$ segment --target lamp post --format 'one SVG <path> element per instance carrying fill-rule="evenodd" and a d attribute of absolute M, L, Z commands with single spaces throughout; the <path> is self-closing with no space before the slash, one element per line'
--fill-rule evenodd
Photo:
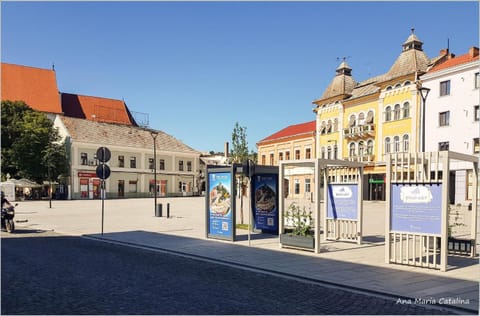
<path fill-rule="evenodd" d="M 153 141 L 153 149 L 154 155 L 153 159 L 154 173 L 154 212 L 156 212 L 157 202 L 157 186 L 156 159 L 156 139 L 158 135 L 158 132 L 156 131 L 151 131 L 150 133 L 152 137 Z"/>
<path fill-rule="evenodd" d="M 422 152 L 425 152 L 425 127 L 426 107 L 426 99 L 431 89 L 429 88 L 423 87 L 419 87 L 418 89 L 420 93 L 422 100 L 422 124 L 421 131 L 422 135 L 421 140 L 421 146 L 420 148 Z"/>

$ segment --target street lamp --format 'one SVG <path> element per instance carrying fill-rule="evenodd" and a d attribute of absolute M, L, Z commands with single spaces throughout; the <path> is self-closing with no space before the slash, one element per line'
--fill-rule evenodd
<path fill-rule="evenodd" d="M 429 88 L 423 87 L 419 87 L 418 89 L 420 93 L 422 100 L 422 126 L 421 130 L 422 134 L 421 141 L 421 151 L 425 153 L 425 127 L 426 107 L 426 99 L 431 89 Z"/>
<path fill-rule="evenodd" d="M 158 132 L 156 131 L 151 131 L 150 133 L 152 137 L 153 141 L 153 149 L 154 155 L 153 159 L 154 173 L 154 211 L 156 215 L 157 199 L 157 181 L 156 162 L 156 139 L 158 135 Z"/>

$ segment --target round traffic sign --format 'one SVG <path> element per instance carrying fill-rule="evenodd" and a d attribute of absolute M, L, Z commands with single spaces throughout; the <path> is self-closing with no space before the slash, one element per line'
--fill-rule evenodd
<path fill-rule="evenodd" d="M 96 170 L 96 174 L 100 179 L 104 180 L 108 178 L 110 176 L 111 172 L 111 171 L 108 165 L 105 164 L 101 164 L 97 166 Z"/>
<path fill-rule="evenodd" d="M 106 147 L 101 147 L 99 148 L 98 148 L 96 153 L 97 157 L 98 160 L 99 158 L 99 161 L 104 163 L 109 161 L 111 157 L 111 153 L 109 149 Z"/>

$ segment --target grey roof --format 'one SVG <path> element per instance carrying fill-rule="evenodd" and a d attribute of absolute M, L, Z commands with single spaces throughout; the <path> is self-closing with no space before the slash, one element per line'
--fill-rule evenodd
<path fill-rule="evenodd" d="M 326 89 L 320 99 L 325 99 L 337 96 L 350 94 L 355 87 L 356 83 L 351 74 L 351 69 L 348 65 L 345 60 L 339 65 L 339 66 L 336 70 L 337 74 L 333 79 L 330 84 Z"/>
<path fill-rule="evenodd" d="M 152 148 L 153 144 L 153 139 L 151 134 L 151 130 L 148 130 L 137 127 L 119 124 L 105 123 L 62 116 L 60 117 L 73 141 L 98 144 L 100 146 L 114 145 L 119 146 L 141 148 Z M 164 151 L 180 152 L 187 153 L 200 154 L 200 152 L 186 145 L 172 136 L 162 131 L 155 131 L 159 133 L 156 139 L 156 149 Z"/>

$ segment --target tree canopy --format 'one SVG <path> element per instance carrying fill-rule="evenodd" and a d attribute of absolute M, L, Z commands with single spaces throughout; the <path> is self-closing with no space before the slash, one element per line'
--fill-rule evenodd
<path fill-rule="evenodd" d="M 232 135 L 232 144 L 231 155 L 232 163 L 242 163 L 246 161 L 249 157 L 248 150 L 248 146 L 246 132 L 246 127 L 241 127 L 237 121 L 234 128 Z"/>
<path fill-rule="evenodd" d="M 2 139 L 1 154 L 2 162 L 1 167 L 2 179 L 5 179 L 7 173 L 14 178 L 20 178 L 24 177 L 39 183 L 49 179 L 55 180 L 61 175 L 65 175 L 68 170 L 68 163 L 64 144 L 59 143 L 60 137 L 57 130 L 53 127 L 53 123 L 45 114 L 32 109 L 22 101 L 1 101 L 1 129 Z"/>

